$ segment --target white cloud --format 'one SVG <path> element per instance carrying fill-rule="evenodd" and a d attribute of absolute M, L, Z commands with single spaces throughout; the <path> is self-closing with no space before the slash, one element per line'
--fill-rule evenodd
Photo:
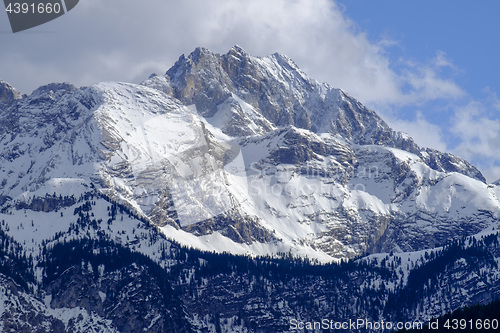
<path fill-rule="evenodd" d="M 80 86 L 107 80 L 140 82 L 153 72 L 163 73 L 184 53 L 188 53 L 198 46 L 204 46 L 216 52 L 224 53 L 237 43 L 251 54 L 262 56 L 277 52 L 289 55 L 309 76 L 343 89 L 376 111 L 384 113 L 390 125 L 413 136 L 420 145 L 446 150 L 450 145 L 446 124 L 431 124 L 428 114 L 434 110 L 429 105 L 436 101 L 456 102 L 468 94 L 455 82 L 453 76 L 458 70 L 444 52 L 437 50 L 435 57 L 424 63 L 400 59 L 395 63 L 390 58 L 391 48 L 398 43 L 387 39 L 372 42 L 360 28 L 345 16 L 343 11 L 332 0 L 214 0 L 210 1 L 194 0 L 175 1 L 151 0 L 146 2 L 127 0 L 85 0 L 63 17 L 29 31 L 17 34 L 1 34 L 2 46 L 0 53 L 1 72 L 0 77 L 24 92 L 29 92 L 40 85 L 56 81 L 68 81 Z M 465 132 L 461 143 L 455 151 L 467 158 L 479 157 L 497 159 L 492 155 L 500 156 L 493 140 L 498 140 L 498 121 L 493 117 L 475 117 L 465 112 L 460 116 L 458 112 L 454 123 L 456 136 L 461 131 Z M 408 105 L 418 106 L 422 113 L 406 116 L 401 114 L 401 108 Z M 500 105 L 495 95 L 496 105 Z"/>
<path fill-rule="evenodd" d="M 390 117 L 392 116 L 384 117 L 390 126 L 408 134 L 415 139 L 415 141 L 419 146 L 433 148 L 442 151 L 449 151 L 445 141 L 442 129 L 438 126 L 427 121 L 421 111 L 418 111 L 415 120 L 406 120 Z"/>
<path fill-rule="evenodd" d="M 451 79 L 440 77 L 435 68 L 429 67 L 422 67 L 424 68 L 409 69 L 405 70 L 403 76 L 410 87 L 410 91 L 403 96 L 402 104 L 413 104 L 426 102 L 441 99 L 457 99 L 465 95 L 465 92 Z"/>
<path fill-rule="evenodd" d="M 237 43 L 251 54 L 262 56 L 276 52 L 287 54 L 310 76 L 344 90 L 378 112 L 384 113 L 390 125 L 413 136 L 418 144 L 444 150 L 452 145 L 450 133 L 461 139 L 454 151 L 468 159 L 480 161 L 486 174 L 493 174 L 498 168 L 500 121 L 490 111 L 500 109 L 500 102 L 494 93 L 490 91 L 489 114 L 482 105 L 472 103 L 458 110 L 452 123 L 431 124 L 430 112 L 439 112 L 431 105 L 436 101 L 458 105 L 460 99 L 471 99 L 453 79 L 458 70 L 444 52 L 437 50 L 434 58 L 423 63 L 402 59 L 390 60 L 391 50 L 398 42 L 382 38 L 378 41 L 371 41 L 359 27 L 345 16 L 343 10 L 331 0 L 214 0 L 210 1 L 194 0 L 175 1 L 155 0 L 144 1 L 122 0 L 85 0 L 63 17 L 29 31 L 16 34 L 1 33 L 0 62 L 2 66 L 0 77 L 24 92 L 29 92 L 40 85 L 56 81 L 68 81 L 78 85 L 86 85 L 105 80 L 140 82 L 153 72 L 163 73 L 184 53 L 188 53 L 198 46 L 204 46 L 216 52 L 224 53 Z M 409 105 L 418 106 L 421 112 L 411 115 L 402 115 L 401 108 Z"/>
<path fill-rule="evenodd" d="M 438 50 L 434 59 L 433 58 L 433 63 L 436 68 L 448 67 L 452 69 L 456 70 L 456 66 L 453 64 L 451 60 L 449 60 L 445 52 L 441 50 Z"/>
<path fill-rule="evenodd" d="M 496 115 L 488 112 L 492 108 L 474 100 L 464 107 L 458 108 L 455 113 L 452 125 L 452 131 L 460 140 L 459 144 L 453 150 L 459 155 L 475 163 L 480 167 L 488 181 L 494 181 L 500 178 L 500 118 Z"/>
<path fill-rule="evenodd" d="M 188 53 L 198 46 L 204 46 L 216 52 L 225 52 L 236 43 L 252 54 L 261 56 L 276 52 L 287 54 L 310 76 L 345 90 L 364 103 L 378 105 L 390 103 L 399 105 L 440 98 L 452 98 L 460 94 L 460 90 L 452 81 L 440 78 L 435 68 L 448 65 L 443 52 L 438 54 L 433 64 L 414 66 L 409 65 L 399 72 L 394 71 L 386 54 L 387 48 L 395 42 L 384 40 L 372 43 L 332 0 L 235 0 L 231 1 L 219 0 L 206 1 L 198 0 L 171 1 L 151 0 L 144 2 L 127 0 L 88 0 L 80 2 L 71 12 L 52 22 L 25 33 L 1 36 L 10 47 L 0 50 L 0 61 L 6 65 L 0 76 L 21 90 L 28 91 L 42 84 L 55 81 L 69 81 L 78 85 L 89 84 L 103 80 L 140 81 L 154 71 L 164 73 L 182 53 Z"/>

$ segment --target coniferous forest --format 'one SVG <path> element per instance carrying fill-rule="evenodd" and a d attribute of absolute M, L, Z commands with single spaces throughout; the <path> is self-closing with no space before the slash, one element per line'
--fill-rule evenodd
<path fill-rule="evenodd" d="M 73 210 L 75 221 L 71 231 L 79 235 L 89 234 L 90 229 L 98 230 L 92 237 L 80 237 L 76 239 L 57 239 L 45 243 L 37 260 L 23 255 L 22 247 L 0 229 L 1 246 L 0 273 L 12 281 L 23 291 L 40 299 L 50 297 L 50 306 L 71 308 L 78 306 L 112 321 L 121 331 L 142 326 L 144 318 L 157 314 L 156 326 L 160 331 L 168 328 L 176 332 L 193 332 L 212 324 L 215 331 L 223 331 L 231 327 L 242 327 L 257 332 L 285 332 L 290 330 L 290 320 L 297 318 L 308 322 L 325 318 L 341 321 L 356 318 L 383 319 L 396 322 L 418 317 L 421 307 L 430 306 L 445 285 L 452 297 L 457 293 L 451 281 L 466 268 L 470 278 L 471 274 L 484 281 L 492 280 L 485 272 L 498 270 L 498 258 L 500 254 L 499 234 L 493 234 L 480 238 L 464 238 L 447 244 L 438 251 L 422 253 L 415 267 L 411 267 L 404 283 L 400 284 L 402 267 L 411 266 L 395 254 L 326 264 L 295 258 L 283 252 L 279 258 L 239 256 L 227 253 L 206 252 L 164 241 L 154 259 L 124 246 L 110 238 L 102 229 L 116 222 L 124 216 L 134 218 L 134 212 L 99 194 L 82 196 Z M 475 312 L 487 317 L 498 315 L 493 310 L 498 303 L 488 306 L 467 308 L 441 318 L 474 318 Z M 149 231 L 144 237 L 150 245 L 163 239 L 156 229 L 148 226 L 146 220 L 135 220 Z M 104 199 L 108 204 L 108 221 L 104 221 L 93 213 L 96 202 Z M 493 299 L 499 290 L 488 288 L 489 296 Z M 115 304 L 127 304 L 119 308 Z M 139 244 L 138 239 L 129 241 Z M 1 228 L 8 228 L 5 222 Z"/>

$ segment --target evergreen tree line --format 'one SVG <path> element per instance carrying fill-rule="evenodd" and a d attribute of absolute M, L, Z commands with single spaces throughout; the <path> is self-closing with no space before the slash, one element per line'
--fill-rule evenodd
<path fill-rule="evenodd" d="M 407 332 L 420 332 L 424 333 L 428 332 L 445 333 L 456 331 L 467 333 L 482 332 L 498 332 L 500 329 L 500 300 L 497 299 L 487 304 L 467 306 L 446 314 L 430 321 L 432 323 L 438 323 L 430 328 L 428 323 L 422 330 L 404 330 L 398 331 L 398 333 Z"/>
<path fill-rule="evenodd" d="M 165 298 L 181 298 L 189 311 L 200 311 L 216 319 L 222 310 L 233 312 L 240 322 L 254 318 L 249 326 L 260 327 L 259 318 L 250 314 L 253 310 L 246 310 L 251 299 L 259 299 L 266 304 L 277 324 L 276 329 L 284 328 L 280 311 L 273 307 L 276 300 L 286 301 L 292 310 L 304 315 L 325 316 L 343 319 L 356 314 L 376 319 L 381 315 L 388 319 L 406 320 L 412 317 L 414 309 L 427 297 L 441 288 L 442 277 L 460 260 L 464 260 L 472 271 L 499 269 L 495 259 L 500 253 L 499 233 L 477 239 L 472 237 L 451 242 L 441 250 L 423 254 L 420 265 L 412 269 L 406 285 L 395 290 L 388 289 L 386 285 L 394 284 L 398 277 L 394 268 L 405 264 L 391 253 L 379 262 L 375 259 L 369 260 L 343 261 L 339 263 L 319 264 L 306 258 L 298 259 L 287 253 L 281 253 L 278 258 L 271 256 L 254 257 L 208 252 L 182 246 L 170 241 L 161 246 L 159 256 L 155 258 L 149 258 L 109 239 L 103 232 L 98 233 L 98 239 L 61 240 L 64 233 L 59 233 L 49 242 L 44 242 L 38 267 L 43 269 L 43 285 L 47 286 L 72 266 L 91 265 L 95 279 L 100 272 L 112 272 L 132 263 L 137 263 L 146 267 L 164 283 Z M 2 230 L 7 227 L 3 221 L 0 231 L 0 273 L 9 277 L 28 290 L 35 282 L 32 258 L 25 257 L 21 246 Z M 119 214 L 125 214 L 134 219 L 138 215 L 131 209 L 95 191 L 81 196 L 76 202 L 82 203 L 73 211 L 77 222 L 71 227 L 86 230 L 93 228 L 99 230 L 107 225 L 94 216 L 93 207 L 99 197 L 108 201 L 108 225 L 116 220 Z M 147 236 L 151 244 L 163 237 L 160 231 L 145 218 L 139 218 L 140 222 L 148 225 Z M 239 298 L 212 297 L 224 289 L 231 289 Z M 234 302 L 229 309 L 226 302 Z"/>
<path fill-rule="evenodd" d="M 33 258 L 26 256 L 22 246 L 10 236 L 6 234 L 3 228 L 6 222 L 2 220 L 2 228 L 0 228 L 0 273 L 12 279 L 22 288 L 26 291 L 30 291 L 35 279 L 34 280 L 33 262 Z"/>
<path fill-rule="evenodd" d="M 385 310 L 386 314 L 396 314 L 397 318 L 403 318 L 407 317 L 415 307 L 427 297 L 433 294 L 442 287 L 443 281 L 447 281 L 452 282 L 449 273 L 460 259 L 464 259 L 470 273 L 481 274 L 481 270 L 498 270 L 498 264 L 495 258 L 500 252 L 500 234 L 497 233 L 486 236 L 482 236 L 479 240 L 474 237 L 467 239 L 455 240 L 444 246 L 443 249 L 434 254 L 426 256 L 429 260 L 411 270 L 406 285 L 390 293 L 388 297 L 388 303 Z M 448 290 L 453 286 L 448 285 Z"/>

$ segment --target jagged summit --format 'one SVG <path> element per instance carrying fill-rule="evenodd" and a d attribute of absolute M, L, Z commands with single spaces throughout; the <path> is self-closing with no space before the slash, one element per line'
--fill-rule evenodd
<path fill-rule="evenodd" d="M 2 104 L 6 105 L 12 103 L 14 100 L 19 99 L 22 97 L 21 93 L 19 92 L 13 87 L 8 83 L 0 79 L 0 108 Z"/>
<path fill-rule="evenodd" d="M 141 84 L 158 89 L 188 105 L 194 104 L 201 115 L 213 122 L 225 133 L 231 136 L 242 136 L 267 133 L 275 128 L 289 125 L 319 133 L 331 133 L 356 144 L 377 144 L 401 149 L 418 155 L 438 171 L 449 171 L 460 172 L 485 182 L 485 178 L 478 169 L 466 161 L 450 154 L 442 156 L 431 149 L 422 150 L 408 135 L 392 130 L 374 111 L 368 109 L 343 91 L 310 78 L 287 56 L 276 53 L 267 57 L 252 57 L 239 46 L 235 46 L 224 55 L 220 55 L 201 47 L 197 48 L 187 57 L 183 55 L 163 76 L 152 77 Z"/>
<path fill-rule="evenodd" d="M 152 76 L 140 85 L 108 82 L 80 88 L 64 83 L 45 85 L 24 98 L 15 100 L 3 107 L 0 119 L 0 184 L 0 201 L 3 210 L 29 206 L 47 193 L 82 193 L 92 188 L 126 206 L 161 229 L 164 234 L 185 244 L 208 250 L 261 254 L 289 252 L 326 261 L 380 251 L 405 251 L 429 248 L 453 238 L 478 232 L 491 225 L 500 215 L 497 187 L 488 187 L 479 171 L 469 163 L 450 154 L 418 147 L 409 136 L 391 129 L 378 115 L 344 92 L 310 78 L 286 56 L 275 54 L 265 57 L 253 57 L 238 47 L 222 55 L 200 48 L 181 58 L 163 75 Z"/>
<path fill-rule="evenodd" d="M 77 87 L 72 84 L 67 82 L 62 82 L 64 83 L 52 83 L 45 85 L 42 86 L 34 90 L 31 96 L 37 96 L 47 94 L 63 94 L 67 92 L 72 92 L 78 89 Z"/>
<path fill-rule="evenodd" d="M 278 54 L 257 58 L 236 47 L 221 56 L 201 47 L 178 61 L 165 75 L 152 76 L 141 85 L 109 82 L 78 88 L 66 83 L 48 84 L 21 98 L 7 83 L 1 81 L 0 130 L 0 327 L 17 331 L 64 332 L 137 332 L 146 328 L 152 332 L 292 332 L 294 320 L 308 318 L 363 318 L 371 322 L 426 322 L 456 308 L 497 298 L 500 293 L 499 253 L 500 185 L 485 184 L 480 173 L 469 163 L 448 153 L 418 147 L 408 135 L 390 129 L 379 116 L 345 93 L 307 77 L 288 57 Z M 363 256 L 347 264 L 318 266 L 308 264 Z M 261 258 L 247 258 L 233 254 L 265 256 Z M 211 254 L 197 249 L 228 253 Z M 293 261 L 290 255 L 307 259 Z"/>

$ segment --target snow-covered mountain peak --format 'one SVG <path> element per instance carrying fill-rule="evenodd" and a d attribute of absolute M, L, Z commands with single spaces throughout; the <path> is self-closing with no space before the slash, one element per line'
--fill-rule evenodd
<path fill-rule="evenodd" d="M 213 53 L 203 48 L 198 48 L 187 57 L 181 56 L 174 66 L 168 70 L 164 77 L 158 76 L 147 80 L 143 84 L 159 89 L 180 100 L 185 104 L 195 104 L 199 113 L 206 117 L 213 117 L 217 112 L 219 106 L 229 98 L 235 95 L 249 105 L 274 126 L 285 126 L 292 125 L 317 132 L 327 132 L 338 133 L 350 140 L 375 142 L 381 140 L 382 133 L 389 132 L 385 136 L 390 138 L 390 129 L 375 113 L 365 108 L 358 102 L 340 90 L 318 82 L 302 72 L 292 60 L 284 55 L 276 54 L 265 57 L 254 57 L 249 55 L 239 47 L 235 47 L 223 55 Z M 357 110 L 348 115 L 344 113 L 346 105 Z M 243 134 L 247 132 L 242 122 L 241 126 Z"/>
<path fill-rule="evenodd" d="M 377 114 L 343 92 L 309 78 L 287 57 L 275 54 L 267 57 L 254 57 L 235 47 L 222 56 L 200 47 L 187 57 L 182 56 L 165 75 L 152 76 L 140 85 L 106 82 L 80 88 L 67 84 L 50 84 L 36 90 L 32 95 L 16 100 L 4 107 L 0 117 L 0 159 L 0 204 L 11 207 L 25 206 L 45 193 L 82 193 L 92 188 L 123 204 L 161 228 L 167 236 L 204 249 L 257 254 L 287 252 L 324 259 L 354 257 L 364 252 L 415 250 L 430 247 L 455 237 L 469 234 L 490 226 L 499 214 L 497 187 L 487 187 L 479 171 L 467 162 L 452 155 L 418 147 L 409 136 L 392 130 Z"/>
<path fill-rule="evenodd" d="M 0 82 L 0 327 L 51 332 L 136 332 L 146 328 L 152 332 L 286 332 L 295 318 L 361 318 L 396 322 L 425 321 L 464 305 L 491 300 L 500 295 L 499 271 L 500 185 L 486 183 L 476 167 L 451 154 L 418 147 L 408 135 L 393 130 L 375 113 L 344 92 L 310 78 L 285 56 L 253 57 L 237 46 L 221 56 L 201 47 L 180 60 L 164 75 L 153 75 L 140 85 L 107 81 L 79 89 L 67 83 L 48 84 L 22 97 L 8 83 Z M 357 257 L 373 254 L 348 263 L 319 266 L 309 264 Z M 264 255 L 258 259 L 233 255 Z M 290 255 L 307 259 L 293 261 Z"/>
<path fill-rule="evenodd" d="M 301 71 L 290 58 L 276 53 L 266 57 L 252 57 L 241 48 L 236 46 L 223 55 L 215 54 L 204 48 L 198 48 L 187 57 L 181 56 L 174 66 L 163 76 L 156 76 L 143 82 L 147 86 L 160 90 L 188 105 L 195 104 L 198 113 L 215 123 L 224 133 L 234 137 L 265 133 L 271 131 L 275 128 L 291 125 L 318 133 L 332 133 L 356 144 L 378 144 L 405 150 L 426 158 L 431 166 L 437 170 L 460 172 L 484 181 L 484 178 L 478 170 L 469 163 L 450 154 L 443 155 L 429 150 L 424 151 L 407 135 L 393 130 L 373 111 L 368 109 L 355 99 L 339 89 L 335 89 L 326 84 L 321 84 Z"/>
<path fill-rule="evenodd" d="M 9 104 L 13 102 L 14 100 L 19 99 L 22 97 L 20 92 L 18 91 L 12 86 L 8 83 L 0 79 L 0 106 Z"/>

